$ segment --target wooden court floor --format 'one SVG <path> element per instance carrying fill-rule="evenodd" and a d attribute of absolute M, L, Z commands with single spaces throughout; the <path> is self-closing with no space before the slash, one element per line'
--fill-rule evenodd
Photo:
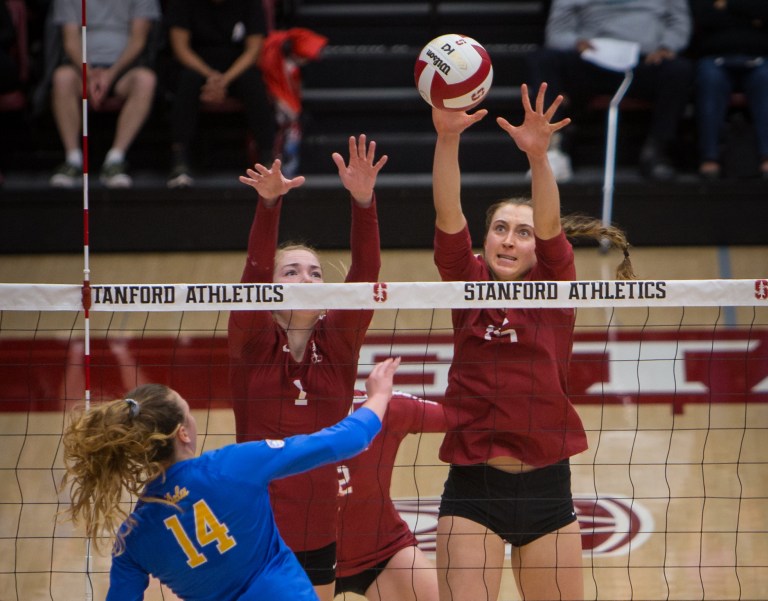
<path fill-rule="evenodd" d="M 585 404 L 578 407 L 589 436 L 590 450 L 572 459 L 573 487 L 585 539 L 584 566 L 587 599 L 768 600 L 768 406 L 764 403 L 692 403 L 676 409 L 668 402 L 641 404 Z M 0 419 L 0 601 L 33 600 L 74 601 L 105 598 L 109 554 L 88 553 L 74 526 L 55 519 L 66 497 L 56 489 L 62 473 L 60 435 L 65 417 L 61 411 L 1 413 Z M 243 261 L 242 253 L 197 254 L 115 255 L 91 257 L 93 283 L 237 282 Z M 767 248 L 640 249 L 632 253 L 637 272 L 642 279 L 765 278 L 768 274 Z M 440 435 L 411 435 L 400 448 L 391 493 L 408 514 L 409 499 L 432 500 L 417 518 L 410 514 L 425 550 L 432 546 L 434 512 L 448 468 L 436 459 Z M 0 259 L 0 282 L 76 283 L 82 279 L 82 258 L 74 256 L 13 256 Z M 383 258 L 382 281 L 436 280 L 429 251 L 388 251 Z M 233 442 L 234 420 L 229 409 L 196 410 L 202 451 Z M 580 278 L 604 278 L 619 258 L 606 258 L 591 250 L 576 252 Z M 673 309 L 653 317 L 662 323 L 710 324 L 722 318 L 707 310 L 691 308 L 683 314 Z M 339 281 L 347 253 L 323 253 L 327 281 Z M 505 572 L 500 600 L 519 600 L 511 574 Z M 411 316 L 397 316 L 398 327 L 419 328 L 426 318 L 415 310 Z M 628 325 L 647 323 L 647 316 L 629 310 L 619 318 Z M 599 311 L 585 312 L 579 318 L 582 324 L 598 324 L 606 317 Z M 174 599 L 173 595 L 154 584 L 145 599 Z M 13 321 L 28 323 L 24 317 L 3 314 L 0 337 Z M 392 315 L 377 315 L 373 327 L 390 328 Z M 750 316 L 738 309 L 732 317 L 737 325 L 750 322 Z M 764 329 L 768 326 L 764 310 L 755 325 Z M 445 313 L 435 323 L 449 324 Z"/>

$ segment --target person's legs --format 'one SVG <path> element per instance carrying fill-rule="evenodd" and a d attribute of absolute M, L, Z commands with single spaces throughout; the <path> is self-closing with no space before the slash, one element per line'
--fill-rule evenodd
<path fill-rule="evenodd" d="M 656 140 L 663 142 L 670 142 L 677 137 L 680 120 L 690 99 L 693 79 L 693 64 L 686 58 L 679 57 L 664 61 L 655 68 L 654 103 L 650 135 Z"/>
<path fill-rule="evenodd" d="M 402 601 L 438 601 L 438 588 L 435 567 L 418 547 L 413 546 L 399 550 L 389 561 L 384 569 L 366 591 L 365 596 L 370 601 L 381 601 L 389 599 L 396 599 Z"/>
<path fill-rule="evenodd" d="M 642 63 L 637 66 L 630 91 L 631 95 L 647 98 L 653 101 L 653 108 L 649 133 L 640 155 L 641 169 L 645 175 L 653 179 L 662 180 L 672 179 L 676 173 L 668 154 L 670 144 L 677 138 L 679 124 L 686 106 L 690 99 L 693 76 L 693 67 L 691 61 L 685 58 L 679 57 L 653 65 Z"/>
<path fill-rule="evenodd" d="M 316 585 L 312 585 L 320 601 L 332 601 L 334 597 L 335 587 L 335 583 L 329 583 L 331 584 Z"/>
<path fill-rule="evenodd" d="M 578 521 L 574 522 L 552 533 L 543 536 L 528 544 L 518 548 L 513 548 L 512 557 L 512 566 L 521 597 L 527 601 L 561 600 L 576 601 L 583 599 L 584 594 L 581 536 Z"/>
<path fill-rule="evenodd" d="M 702 174 L 717 173 L 719 169 L 721 135 L 727 114 L 729 98 L 732 91 L 732 82 L 726 69 L 716 64 L 714 57 L 706 57 L 698 60 L 696 74 L 696 116 L 698 136 L 699 159 L 701 166 Z"/>
<path fill-rule="evenodd" d="M 129 70 L 119 78 L 114 87 L 115 94 L 125 100 L 124 104 L 118 117 L 115 135 L 112 148 L 125 153 L 135 139 L 150 113 L 153 103 L 157 78 L 155 72 L 145 67 L 136 67 Z"/>
<path fill-rule="evenodd" d="M 489 529 L 469 519 L 453 516 L 444 516 L 439 518 L 437 532 L 437 549 L 436 558 L 439 595 L 440 601 L 496 601 L 499 595 L 505 550 L 504 541 Z"/>
<path fill-rule="evenodd" d="M 254 67 L 243 73 L 239 78 L 230 85 L 231 93 L 244 102 L 248 126 L 255 136 L 259 149 L 259 159 L 262 164 L 271 165 L 274 155 L 274 147 L 276 127 L 274 109 L 268 99 L 266 88 L 260 71 Z"/>
<path fill-rule="evenodd" d="M 761 163 L 760 168 L 764 177 L 768 177 L 768 61 L 763 61 L 763 63 L 751 69 L 746 76 L 744 82 L 744 90 L 749 102 L 752 119 L 757 138 L 759 156 Z"/>
<path fill-rule="evenodd" d="M 548 49 L 544 48 L 527 54 L 525 58 L 527 71 L 527 79 L 533 103 L 541 83 L 547 82 L 545 102 L 550 105 L 558 95 L 562 94 L 565 98 L 553 118 L 554 122 L 568 116 L 579 122 L 578 114 L 584 107 L 584 94 L 585 64 L 577 52 Z M 557 182 L 567 182 L 572 176 L 572 168 L 570 156 L 574 135 L 574 127 L 570 126 L 561 132 L 557 132 L 552 138 L 548 155 Z M 530 177 L 530 170 L 526 175 Z"/>
<path fill-rule="evenodd" d="M 190 69 L 182 68 L 178 77 L 171 114 L 171 134 L 172 170 L 166 185 L 171 188 L 180 188 L 192 186 L 194 182 L 191 174 L 189 150 L 196 133 L 199 117 L 201 89 L 205 82 L 205 77 Z"/>
<path fill-rule="evenodd" d="M 52 83 L 52 107 L 53 115 L 66 153 L 79 148 L 79 139 L 81 128 L 82 86 L 80 73 L 70 64 L 60 66 L 54 71 Z"/>
<path fill-rule="evenodd" d="M 201 89 L 205 82 L 204 77 L 191 69 L 183 68 L 179 74 L 177 85 L 175 92 L 171 117 L 171 138 L 173 147 L 185 153 L 189 150 L 191 143 L 195 136 L 199 119 L 200 97 Z"/>
<path fill-rule="evenodd" d="M 77 185 L 82 175 L 82 152 L 80 148 L 81 117 L 82 101 L 82 86 L 81 73 L 72 65 L 66 64 L 58 67 L 53 74 L 51 93 L 52 97 L 52 111 L 54 118 L 66 156 L 65 160 L 57 169 L 49 181 L 51 185 L 57 187 L 71 187 Z"/>
<path fill-rule="evenodd" d="M 135 139 L 150 113 L 153 104 L 156 81 L 156 76 L 153 70 L 143 67 L 135 67 L 128 70 L 119 77 L 113 86 L 113 92 L 115 96 L 124 100 L 117 119 L 115 134 L 112 145 L 105 158 L 100 175 L 101 182 L 109 188 L 126 188 L 132 186 L 132 178 L 128 175 L 125 159 L 126 152 Z"/>
<path fill-rule="evenodd" d="M 334 542 L 318 549 L 294 551 L 295 554 L 300 564 L 308 576 L 320 601 L 333 601 L 335 594 L 336 543 Z"/>
<path fill-rule="evenodd" d="M 535 96 L 541 84 L 547 82 L 547 88 L 545 104 L 550 105 L 558 94 L 563 94 L 565 98 L 564 102 L 559 108 L 552 121 L 557 121 L 566 116 L 567 109 L 576 94 L 573 83 L 579 79 L 573 77 L 575 70 L 580 71 L 579 66 L 581 60 L 576 52 L 569 52 L 544 48 L 526 54 L 525 59 L 529 89 L 533 96 L 531 100 L 535 101 Z"/>

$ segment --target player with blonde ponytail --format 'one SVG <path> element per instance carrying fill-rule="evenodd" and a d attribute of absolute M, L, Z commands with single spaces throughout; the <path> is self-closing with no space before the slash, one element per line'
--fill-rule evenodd
<path fill-rule="evenodd" d="M 187 402 L 176 391 L 159 384 L 142 385 L 124 397 L 74 414 L 63 434 L 65 472 L 63 486 L 72 500 L 65 512 L 76 522 L 83 522 L 87 536 L 97 546 L 107 537 L 114 542 L 107 601 L 132 601 L 143 598 L 151 574 L 186 601 L 245 601 L 254 599 L 317 601 L 318 597 L 301 564 L 279 535 L 270 504 L 268 486 L 271 481 L 344 460 L 366 449 L 378 433 L 392 394 L 392 381 L 400 359 L 388 359 L 375 366 L 366 382 L 367 401 L 361 409 L 332 426 L 311 434 L 235 444 L 197 456 L 197 425 Z M 138 500 L 129 514 L 121 503 L 125 490 Z"/>

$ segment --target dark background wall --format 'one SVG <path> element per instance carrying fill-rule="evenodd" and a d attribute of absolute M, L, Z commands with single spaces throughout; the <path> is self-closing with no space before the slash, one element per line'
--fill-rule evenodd
<path fill-rule="evenodd" d="M 379 180 L 378 190 L 383 246 L 390 248 L 430 248 L 433 223 L 430 176 L 434 138 L 429 109 L 413 86 L 413 66 L 421 46 L 440 33 L 459 32 L 475 38 L 486 46 L 494 65 L 494 84 L 483 106 L 491 111 L 489 117 L 462 136 L 463 204 L 478 240 L 485 206 L 500 197 L 529 194 L 525 157 L 492 120 L 502 114 L 514 122 L 520 119 L 519 85 L 525 80 L 524 56 L 542 42 L 548 2 L 500 0 L 481 2 L 431 1 L 304 1 L 278 2 L 278 27 L 304 26 L 329 37 L 322 59 L 303 66 L 304 106 L 300 172 L 308 177 L 305 187 L 292 191 L 284 211 L 282 237 L 306 239 L 322 249 L 348 246 L 348 204 L 329 155 L 334 151 L 345 153 L 348 136 L 366 133 L 390 159 Z M 168 145 L 168 104 L 162 84 L 152 116 L 127 156 L 136 187 L 122 191 L 107 190 L 91 175 L 89 192 L 91 245 L 96 251 L 242 250 L 254 208 L 254 193 L 236 180 L 250 163 L 243 117 L 238 111 L 203 115 L 193 162 L 198 185 L 188 190 L 167 190 L 164 180 L 171 166 Z M 765 245 L 768 183 L 756 177 L 756 159 L 745 110 L 734 108 L 726 138 L 727 179 L 702 183 L 695 174 L 695 135 L 691 108 L 679 136 L 676 158 L 681 175 L 676 181 L 664 184 L 646 181 L 637 174 L 636 163 L 648 118 L 647 110 L 625 109 L 620 113 L 613 220 L 626 229 L 635 245 Z M 0 114 L 3 148 L 0 165 L 7 179 L 0 191 L 0 253 L 80 252 L 83 234 L 83 191 L 50 190 L 46 181 L 63 156 L 50 112 L 33 115 L 28 111 Z M 561 187 L 564 211 L 602 215 L 606 111 L 595 107 L 578 124 L 578 143 L 573 152 L 576 177 Z M 90 117 L 91 170 L 97 171 L 111 138 L 115 114 L 93 113 Z M 160 74 L 169 57 L 167 48 L 160 48 Z"/>

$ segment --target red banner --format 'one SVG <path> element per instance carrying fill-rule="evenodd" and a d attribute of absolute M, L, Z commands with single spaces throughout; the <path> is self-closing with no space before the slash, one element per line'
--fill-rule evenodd
<path fill-rule="evenodd" d="M 723 329 L 673 331 L 635 329 L 595 333 L 577 332 L 575 337 L 570 372 L 570 397 L 577 404 L 669 403 L 679 413 L 687 403 L 743 403 L 768 402 L 768 330 Z M 229 406 L 227 342 L 225 338 L 181 335 L 174 337 L 157 337 L 92 340 L 91 345 L 91 400 L 96 401 L 121 397 L 126 391 L 144 382 L 161 382 L 177 390 L 197 409 Z M 0 340 L 0 411 L 58 411 L 66 404 L 84 398 L 84 343 L 80 340 L 35 338 Z M 445 388 L 452 354 L 452 336 L 444 335 L 369 336 L 361 352 L 358 388 L 362 387 L 371 365 L 387 356 L 400 356 L 404 359 L 395 381 L 396 389 L 439 401 Z"/>

